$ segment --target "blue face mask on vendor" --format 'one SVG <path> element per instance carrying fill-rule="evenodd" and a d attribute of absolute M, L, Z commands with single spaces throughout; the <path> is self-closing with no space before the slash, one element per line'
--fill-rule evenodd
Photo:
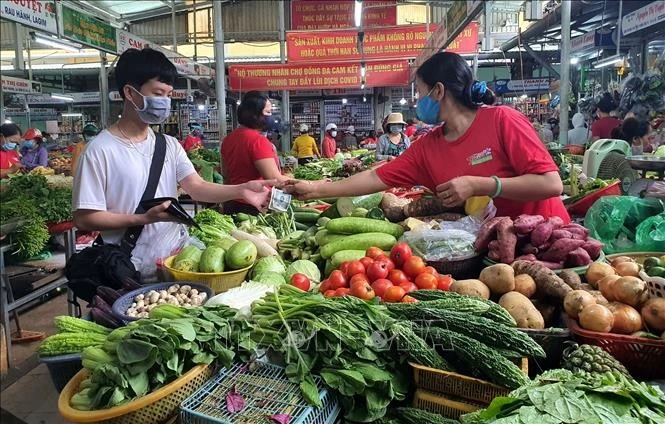
<path fill-rule="evenodd" d="M 430 93 L 431 94 L 435 87 L 433 87 L 428 93 L 428 94 L 417 102 L 416 112 L 418 119 L 428 124 L 434 125 L 439 123 L 439 118 L 440 106 L 439 102 L 430 97 Z"/>
<path fill-rule="evenodd" d="M 13 142 L 6 142 L 3 146 L 2 144 L 2 149 L 5 151 L 11 151 L 16 149 L 17 145 L 17 143 Z"/>
<path fill-rule="evenodd" d="M 22 146 L 27 149 L 31 149 L 35 147 L 35 143 L 31 140 L 28 140 L 24 142 Z"/>

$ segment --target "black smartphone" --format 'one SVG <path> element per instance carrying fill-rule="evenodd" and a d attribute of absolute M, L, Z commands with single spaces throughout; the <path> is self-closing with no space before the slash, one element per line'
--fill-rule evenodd
<path fill-rule="evenodd" d="M 177 199 L 170 197 L 162 197 L 158 198 L 142 200 L 139 205 L 146 211 L 167 201 L 170 201 L 170 205 L 167 209 L 166 212 L 175 217 L 178 221 L 190 226 L 194 226 L 200 229 L 200 227 L 186 211 L 182 206 Z"/>

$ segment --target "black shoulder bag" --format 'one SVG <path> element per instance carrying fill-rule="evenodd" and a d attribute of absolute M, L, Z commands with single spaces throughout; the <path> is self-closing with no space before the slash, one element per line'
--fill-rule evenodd
<path fill-rule="evenodd" d="M 103 285 L 116 290 L 121 288 L 128 279 L 137 282 L 141 282 L 141 277 L 131 260 L 131 254 L 145 226 L 128 227 L 119 245 L 104 244 L 101 234 L 93 245 L 72 256 L 65 267 L 65 274 L 69 281 L 68 285 L 77 297 L 90 302 L 95 294 L 97 286 Z M 151 163 L 147 184 L 140 201 L 154 198 L 161 175 L 164 163 L 166 151 L 166 140 L 163 134 L 156 133 L 155 148 Z M 139 206 L 135 209 L 135 214 L 141 214 L 146 212 L 139 201 Z"/>

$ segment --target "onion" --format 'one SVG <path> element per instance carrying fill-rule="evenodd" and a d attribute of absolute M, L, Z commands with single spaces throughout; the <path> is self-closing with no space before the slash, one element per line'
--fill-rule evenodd
<path fill-rule="evenodd" d="M 598 288 L 598 282 L 603 278 L 609 275 L 614 275 L 616 274 L 613 268 L 608 264 L 601 262 L 593 262 L 587 270 L 585 275 L 587 282 L 595 288 Z"/>
<path fill-rule="evenodd" d="M 571 317 L 576 319 L 581 311 L 588 306 L 597 303 L 593 295 L 585 291 L 581 290 L 573 290 L 566 295 L 564 299 L 564 309 L 567 315 Z"/>
<path fill-rule="evenodd" d="M 615 266 L 616 273 L 622 276 L 632 276 L 636 277 L 639 276 L 640 268 L 639 264 L 632 262 L 622 262 Z"/>
<path fill-rule="evenodd" d="M 608 307 L 613 314 L 614 322 L 611 331 L 612 333 L 625 334 L 629 334 L 634 333 L 642 329 L 643 325 L 642 318 L 637 310 L 630 306 L 619 302 L 612 302 Z"/>
<path fill-rule="evenodd" d="M 665 336 L 665 299 L 656 297 L 651 299 L 645 303 L 641 311 L 641 315 L 646 325 L 651 331 L 658 332 L 663 331 L 663 336 Z M 665 337 L 661 337 L 663 338 L 665 341 Z"/>
<path fill-rule="evenodd" d="M 609 301 L 615 300 L 614 297 L 614 286 L 617 280 L 619 280 L 621 277 L 617 275 L 608 275 L 600 280 L 598 283 L 598 288 L 604 297 Z"/>
<path fill-rule="evenodd" d="M 614 317 L 611 311 L 605 306 L 594 304 L 586 307 L 580 312 L 579 317 L 580 325 L 585 329 L 600 332 L 610 332 L 614 323 Z"/>
<path fill-rule="evenodd" d="M 635 262 L 633 258 L 626 256 L 620 256 L 611 260 L 611 266 L 615 268 L 620 264 L 623 263 L 631 262 Z"/>
<path fill-rule="evenodd" d="M 638 278 L 630 276 L 620 278 L 614 282 L 612 290 L 612 299 L 607 300 L 615 300 L 634 307 L 637 307 L 646 301 L 649 297 L 647 285 L 645 282 Z"/>

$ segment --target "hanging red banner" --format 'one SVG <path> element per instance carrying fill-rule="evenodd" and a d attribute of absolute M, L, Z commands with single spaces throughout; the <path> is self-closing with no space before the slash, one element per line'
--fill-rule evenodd
<path fill-rule="evenodd" d="M 468 54 L 477 52 L 478 48 L 478 44 L 479 22 L 473 21 L 467 25 L 463 31 L 448 45 L 445 51 L 453 52 L 461 54 L 465 53 Z"/>
<path fill-rule="evenodd" d="M 288 62 L 313 62 L 351 60 L 360 60 L 361 56 L 358 50 L 358 32 L 354 30 L 337 30 L 333 31 L 289 31 L 286 35 Z M 426 25 L 408 25 L 364 30 L 363 50 L 365 59 L 400 59 L 415 58 L 424 46 L 427 38 L 427 30 Z M 430 33 L 436 29 L 436 25 L 430 25 Z"/>
<path fill-rule="evenodd" d="M 343 88 L 361 88 L 360 63 L 348 64 L 338 63 L 316 64 L 276 64 L 254 65 L 229 65 L 229 87 L 233 90 L 239 91 L 260 90 L 289 90 Z M 366 66 L 366 87 L 372 87 L 403 86 L 409 83 L 409 68 L 407 60 L 389 60 L 383 61 L 368 62 Z"/>
<path fill-rule="evenodd" d="M 354 18 L 355 0 L 291 0 L 291 30 L 319 30 L 351 28 L 355 26 Z M 362 2 L 363 8 L 362 18 L 364 28 L 383 26 L 394 26 L 397 22 L 396 0 L 365 0 Z"/>

